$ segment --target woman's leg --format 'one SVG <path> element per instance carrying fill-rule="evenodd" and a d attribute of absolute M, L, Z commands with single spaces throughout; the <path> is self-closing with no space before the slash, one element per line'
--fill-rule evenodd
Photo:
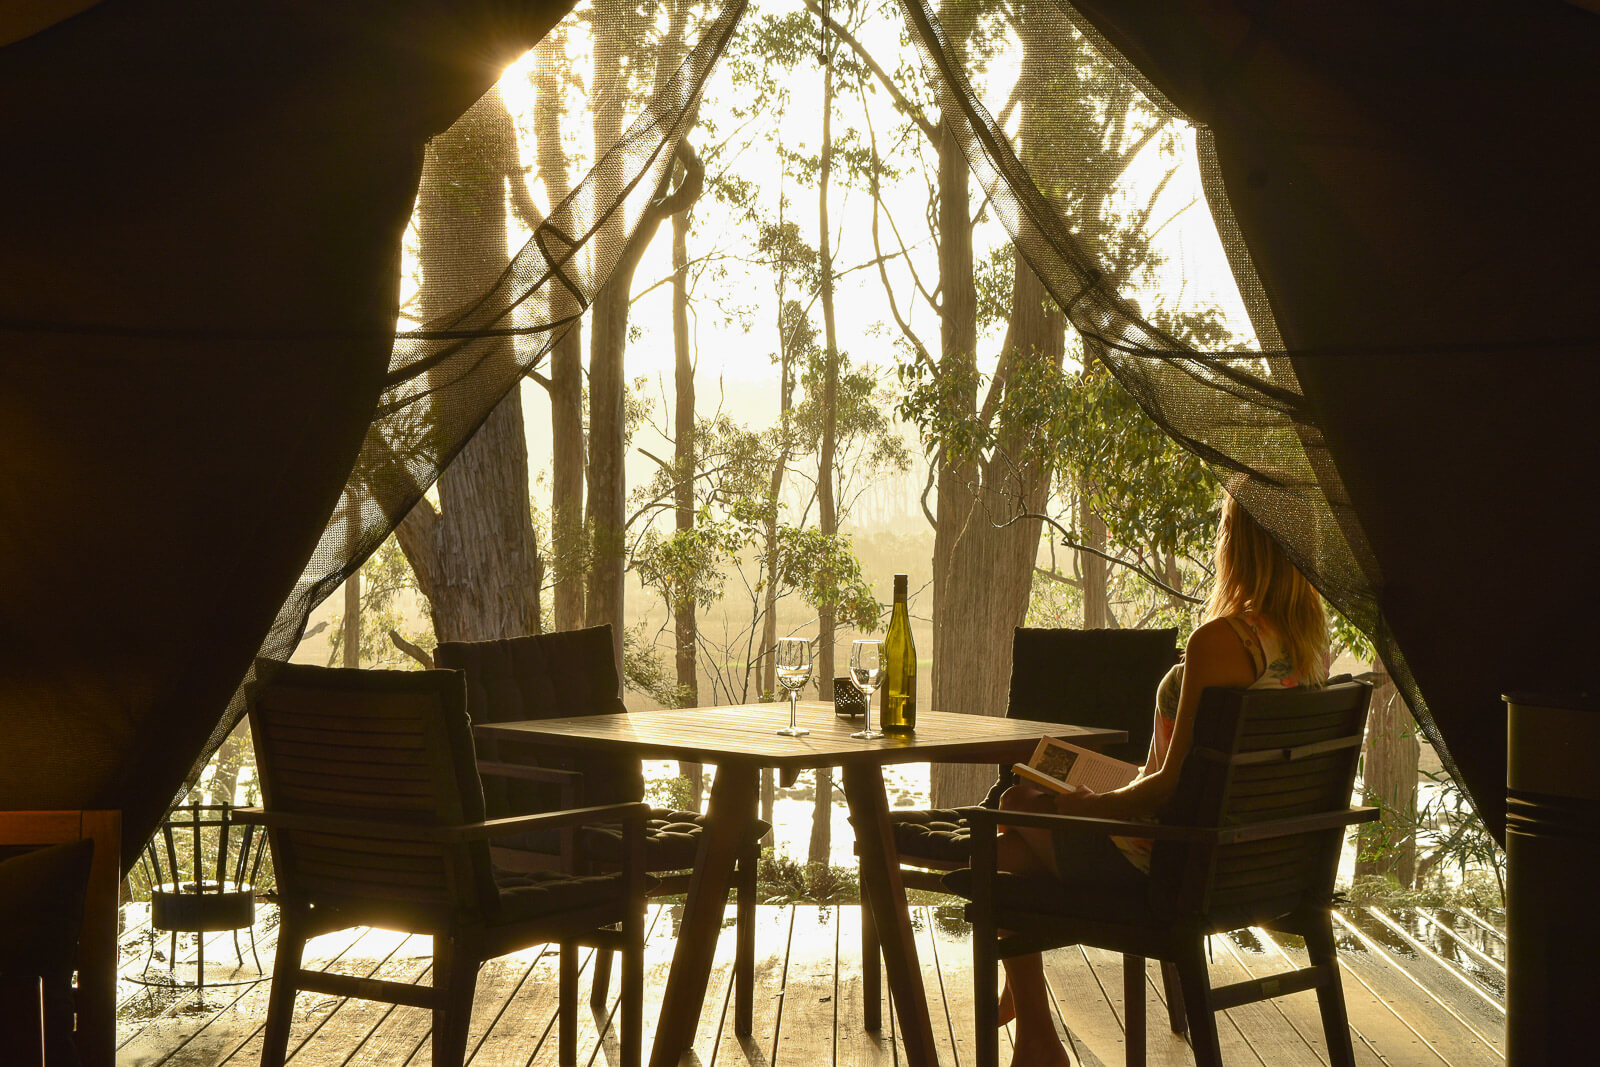
<path fill-rule="evenodd" d="M 1001 996 L 1000 1015 L 1002 1023 L 1013 1016 L 1017 1022 L 1012 1067 L 1070 1067 L 1070 1059 L 1056 1032 L 1040 955 L 1036 953 L 1005 960 L 1006 984 Z M 997 865 L 1001 870 L 1021 874 L 1054 874 L 1053 845 L 1047 832 L 1034 833 L 1016 828 L 1006 828 L 997 841 Z M 1030 805 L 1048 803 L 1014 787 L 1001 797 L 1001 810 L 1033 810 Z"/>

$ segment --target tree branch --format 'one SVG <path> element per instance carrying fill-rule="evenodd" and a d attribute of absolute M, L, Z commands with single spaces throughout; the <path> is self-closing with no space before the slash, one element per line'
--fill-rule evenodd
<path fill-rule="evenodd" d="M 1035 575 L 1075 589 L 1082 589 L 1082 580 L 1069 577 L 1053 569 L 1034 566 Z"/>
<path fill-rule="evenodd" d="M 805 6 L 822 21 L 834 35 L 851 49 L 886 90 L 896 105 L 921 131 L 931 141 L 936 141 L 938 134 L 937 126 L 925 117 L 920 110 L 902 94 L 895 81 L 881 66 L 849 30 L 824 13 L 818 0 L 805 0 Z"/>
<path fill-rule="evenodd" d="M 431 656 L 423 649 L 402 637 L 398 631 L 391 629 L 388 633 L 391 643 L 402 652 L 416 660 L 426 669 L 435 669 L 435 663 Z"/>
<path fill-rule="evenodd" d="M 898 303 L 887 275 L 885 264 L 886 258 L 881 251 L 879 221 L 879 210 L 881 203 L 879 180 L 880 161 L 874 128 L 868 114 L 867 119 L 872 164 L 870 190 L 873 201 L 873 212 L 871 230 L 874 251 L 877 256 L 880 279 L 885 292 L 892 315 L 899 329 L 911 345 L 919 361 L 937 374 L 937 365 L 901 314 Z M 902 255 L 909 262 L 902 243 Z"/>

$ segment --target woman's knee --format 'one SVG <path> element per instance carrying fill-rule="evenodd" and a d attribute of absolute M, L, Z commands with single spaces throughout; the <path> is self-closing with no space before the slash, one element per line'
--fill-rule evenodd
<path fill-rule="evenodd" d="M 999 808 L 1003 811 L 1028 811 L 1039 810 L 1043 795 L 1038 789 L 1022 784 L 1015 784 L 1004 790 L 999 799 Z"/>

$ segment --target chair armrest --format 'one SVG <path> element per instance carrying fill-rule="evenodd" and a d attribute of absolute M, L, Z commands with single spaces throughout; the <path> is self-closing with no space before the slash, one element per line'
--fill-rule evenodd
<path fill-rule="evenodd" d="M 233 816 L 236 822 L 280 829 L 392 840 L 448 844 L 522 832 L 537 828 L 558 827 L 589 822 L 643 822 L 650 810 L 642 801 L 511 817 L 461 825 L 418 825 L 375 820 L 345 819 L 268 811 L 258 808 L 235 809 Z"/>
<path fill-rule="evenodd" d="M 958 809 L 971 825 L 1002 825 L 1070 829 L 1083 832 L 1136 837 L 1151 840 L 1172 840 L 1227 845 L 1340 827 L 1373 820 L 1379 816 L 1379 808 L 1359 807 L 1282 819 L 1219 827 L 1200 827 L 1033 812 L 1000 811 L 979 807 Z"/>
<path fill-rule="evenodd" d="M 1073 830 L 1108 835 L 1123 835 L 1148 839 L 1195 841 L 1213 840 L 1219 830 L 1215 829 L 1048 813 L 1005 811 L 974 806 L 957 809 L 970 825 L 1001 825 Z"/>
<path fill-rule="evenodd" d="M 478 761 L 477 768 L 480 776 L 488 776 L 510 778 L 542 782 L 559 785 L 580 785 L 584 777 L 582 772 L 493 761 Z"/>

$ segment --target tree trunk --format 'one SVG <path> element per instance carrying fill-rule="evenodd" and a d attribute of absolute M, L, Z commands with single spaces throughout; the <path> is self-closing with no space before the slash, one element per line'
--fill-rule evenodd
<path fill-rule="evenodd" d="M 672 315 L 675 363 L 675 523 L 678 533 L 691 533 L 695 527 L 696 513 L 694 487 L 696 471 L 696 393 L 689 335 L 687 278 L 688 260 L 687 245 L 688 209 L 672 215 L 673 301 Z M 699 704 L 698 682 L 696 602 L 691 595 L 673 604 L 677 678 L 683 706 L 693 707 Z M 694 810 L 699 810 L 702 782 L 702 767 L 700 763 L 681 762 L 679 773 L 690 781 Z"/>
<path fill-rule="evenodd" d="M 990 508 L 1003 508 L 1006 518 L 1017 511 L 1041 513 L 1050 479 L 1042 458 L 1027 454 L 1025 443 L 1002 435 L 997 449 L 1008 457 L 985 462 L 974 472 L 982 477 L 980 500 L 964 484 L 965 498 L 955 502 L 965 520 L 949 532 L 950 544 L 940 573 L 945 587 L 936 610 L 943 613 L 935 622 L 936 683 L 934 708 L 1000 716 L 1005 713 L 1014 630 L 1026 619 L 1041 528 L 1040 520 L 1024 518 L 999 527 Z M 1038 279 L 1018 256 L 1014 277 L 1014 309 L 1004 346 L 1019 365 L 1041 361 L 1059 368 L 1064 350 L 1064 323 Z M 934 765 L 932 778 L 934 807 L 976 803 L 993 782 L 993 770 L 981 765 Z M 940 533 L 945 533 L 944 501 L 941 497 Z M 997 379 L 994 388 L 1006 388 L 1006 382 Z"/>
<path fill-rule="evenodd" d="M 589 460 L 586 475 L 588 494 L 586 516 L 589 555 L 584 620 L 590 626 L 609 624 L 613 627 L 619 673 L 621 665 L 624 583 L 625 456 L 624 367 L 632 269 L 614 271 L 596 297 L 591 310 L 589 397 Z M 595 34 L 590 104 L 596 156 L 614 145 L 621 133 L 627 73 L 615 34 Z M 620 216 L 603 224 L 596 239 L 601 257 L 620 256 L 624 237 Z M 602 15 L 602 5 L 596 5 L 596 19 Z"/>
<path fill-rule="evenodd" d="M 586 524 L 589 539 L 588 580 L 585 611 L 586 625 L 611 624 L 616 640 L 616 662 L 621 675 L 626 556 L 626 477 L 625 360 L 632 281 L 640 257 L 667 212 L 653 209 L 642 221 L 625 248 L 621 215 L 603 224 L 596 238 L 603 257 L 618 256 L 610 277 L 597 295 L 591 310 L 589 455 Z M 625 62 L 617 34 L 595 34 L 591 106 L 596 154 L 605 152 L 619 140 L 624 116 L 630 64 Z M 660 52 L 654 58 L 657 90 L 662 87 L 681 56 L 687 4 L 675 4 Z M 595 6 L 593 19 L 627 20 L 632 17 L 627 4 L 609 1 Z M 635 66 L 650 58 L 641 50 L 625 58 Z M 663 197 L 670 186 L 670 172 L 662 190 Z"/>
<path fill-rule="evenodd" d="M 581 320 L 574 322 L 552 348 L 549 365 L 552 453 L 551 555 L 554 574 L 554 626 L 558 631 L 580 628 L 584 622 L 583 505 L 585 466 L 583 391 L 583 333 Z M 552 209 L 571 193 L 571 179 L 561 139 L 561 81 L 568 59 L 565 49 L 552 43 L 537 72 L 535 104 L 538 170 Z M 577 315 L 582 310 L 563 286 L 552 286 L 552 312 L 557 316 Z"/>
<path fill-rule="evenodd" d="M 1038 519 L 1013 519 L 1017 513 L 1043 513 L 1051 476 L 1046 458 L 1032 453 L 1024 430 L 1001 430 L 991 459 L 954 465 L 941 455 L 935 551 L 933 709 L 999 716 L 1005 713 L 1014 629 L 1025 621 L 1042 523 Z M 967 162 L 952 128 L 942 122 L 939 149 L 939 210 L 941 317 L 941 374 L 967 376 L 975 364 L 976 310 Z M 1046 289 L 1015 251 L 1012 309 L 998 369 L 980 413 L 975 387 L 961 402 L 981 420 L 994 420 L 1011 382 L 1041 364 L 1059 370 L 1064 356 L 1065 322 Z M 933 765 L 931 778 L 934 807 L 952 807 L 977 802 L 993 782 L 993 771 L 984 765 Z M 1024 153 L 1041 137 L 1048 116 L 1023 103 L 1019 136 Z M 1025 37 L 1023 79 L 1040 73 L 1029 68 L 1041 58 L 1040 42 Z"/>
<path fill-rule="evenodd" d="M 818 211 L 821 296 L 825 335 L 821 438 L 818 474 L 819 530 L 826 537 L 836 536 L 838 528 L 835 494 L 839 360 L 835 319 L 833 263 L 828 205 L 832 164 L 831 115 L 834 91 L 832 53 L 824 65 Z M 815 772 L 814 808 L 808 854 L 809 862 L 828 863 L 831 847 L 832 768 L 818 767 Z M 835 670 L 836 607 L 832 601 L 826 598 L 818 607 L 818 640 L 814 678 L 820 695 L 830 694 Z M 833 584 L 825 574 L 822 588 L 831 591 Z"/>
<path fill-rule="evenodd" d="M 1101 556 L 1089 551 L 1077 551 L 1080 572 L 1084 627 L 1088 629 L 1110 628 L 1116 625 L 1110 604 L 1108 588 L 1109 563 Z M 1107 546 L 1107 528 L 1105 522 L 1088 505 L 1088 484 L 1080 479 L 1078 489 L 1079 530 L 1086 546 L 1105 552 Z"/>
<path fill-rule="evenodd" d="M 993 715 L 1003 713 L 1011 636 L 995 642 L 988 626 L 977 625 L 980 617 L 966 615 L 982 581 L 973 571 L 981 566 L 979 536 L 969 535 L 974 523 L 985 523 L 970 486 L 977 481 L 977 466 L 969 460 L 955 461 L 941 450 L 937 462 L 933 605 L 933 645 L 930 707 L 937 710 Z M 970 214 L 969 170 L 954 128 L 941 122 L 938 155 L 939 290 L 941 294 L 941 375 L 967 382 L 976 363 L 976 300 Z M 935 807 L 973 803 L 989 785 L 992 775 L 981 767 L 937 763 L 931 767 L 931 792 Z M 976 414 L 976 387 L 959 396 L 964 411 Z M 986 656 L 991 662 L 974 671 L 972 660 Z"/>
<path fill-rule="evenodd" d="M 1383 809 L 1379 821 L 1359 828 L 1355 876 L 1391 875 L 1404 887 L 1410 887 L 1416 878 L 1416 851 L 1415 826 L 1420 748 L 1413 717 L 1381 663 L 1374 662 L 1373 670 L 1380 673 L 1372 695 L 1363 760 L 1363 802 Z"/>
<path fill-rule="evenodd" d="M 344 584 L 342 630 L 341 641 L 342 665 L 347 668 L 360 668 L 361 613 L 361 582 L 360 569 L 356 568 L 347 578 Z"/>
<path fill-rule="evenodd" d="M 423 499 L 397 528 L 400 543 L 428 601 L 438 641 L 491 639 L 540 632 L 537 548 L 528 503 L 529 476 L 519 387 L 514 384 L 438 480 L 439 511 Z M 418 202 L 419 252 L 422 276 L 420 302 L 424 319 L 430 321 L 489 290 L 510 259 L 506 230 L 507 178 L 521 179 L 513 121 L 496 92 L 490 92 L 450 129 L 429 142 Z M 511 371 L 516 358 L 509 338 L 482 340 L 485 365 Z M 451 418 L 449 386 L 455 367 L 434 374 L 440 385 L 433 414 L 440 420 Z"/>

